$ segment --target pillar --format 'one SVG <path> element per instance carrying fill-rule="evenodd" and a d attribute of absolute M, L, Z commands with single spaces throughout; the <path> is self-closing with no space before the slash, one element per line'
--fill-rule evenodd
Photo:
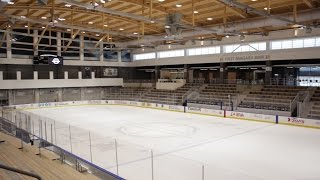
<path fill-rule="evenodd" d="M 8 104 L 10 105 L 14 105 L 14 100 L 15 102 L 14 98 L 14 94 L 13 90 L 8 90 Z"/>
<path fill-rule="evenodd" d="M 38 80 L 38 72 L 37 71 L 33 71 L 33 78 L 34 80 Z"/>
<path fill-rule="evenodd" d="M 99 46 L 100 48 L 100 52 L 99 61 L 102 62 L 104 61 L 103 46 L 103 42 L 100 42 L 100 46 Z"/>
<path fill-rule="evenodd" d="M 68 79 L 68 71 L 65 71 L 64 74 L 64 79 Z"/>
<path fill-rule="evenodd" d="M 0 81 L 3 80 L 3 71 L 0 71 Z"/>
<path fill-rule="evenodd" d="M 95 79 L 95 72 L 91 72 L 91 79 Z"/>
<path fill-rule="evenodd" d="M 57 32 L 57 55 L 60 56 L 61 56 L 61 52 L 62 54 L 61 49 L 61 32 Z"/>
<path fill-rule="evenodd" d="M 121 51 L 119 51 L 117 52 L 118 62 L 121 62 Z"/>
<path fill-rule="evenodd" d="M 227 75 L 226 67 L 226 63 L 220 63 L 220 75 L 219 79 L 220 83 L 223 83 L 224 81 L 227 77 L 226 75 Z"/>
<path fill-rule="evenodd" d="M 57 100 L 58 102 L 62 102 L 63 100 L 63 89 L 61 88 L 57 90 L 57 95 L 58 99 Z"/>
<path fill-rule="evenodd" d="M 40 101 L 40 90 L 38 89 L 34 89 L 34 95 L 35 103 L 39 103 Z"/>
<path fill-rule="evenodd" d="M 189 79 L 188 77 L 189 73 L 188 75 L 188 69 L 189 67 L 186 63 L 184 66 L 184 78 L 186 81 L 187 83 Z"/>
<path fill-rule="evenodd" d="M 82 72 L 80 70 L 78 73 L 78 79 L 82 79 Z"/>
<path fill-rule="evenodd" d="M 16 72 L 17 80 L 21 80 L 21 71 L 18 71 Z"/>
<path fill-rule="evenodd" d="M 81 34 L 80 39 L 80 61 L 84 61 L 84 38 Z"/>
<path fill-rule="evenodd" d="M 49 78 L 50 80 L 54 79 L 54 75 L 53 71 L 49 71 Z"/>
<path fill-rule="evenodd" d="M 10 35 L 9 30 L 6 35 L 6 41 L 7 47 L 6 52 L 7 50 L 6 55 L 7 53 L 7 59 L 12 59 L 12 48 L 11 33 Z"/>
<path fill-rule="evenodd" d="M 193 77 L 194 69 L 188 69 L 188 79 L 189 83 L 193 83 L 193 79 L 194 75 Z"/>
<path fill-rule="evenodd" d="M 33 55 L 35 56 L 39 55 L 38 48 L 38 44 L 36 47 L 36 44 L 39 38 L 38 35 L 38 30 L 34 30 L 33 33 L 33 44 L 34 48 Z"/>
<path fill-rule="evenodd" d="M 155 73 L 154 80 L 156 82 L 157 82 L 159 78 L 160 74 L 160 68 L 161 67 L 157 66 L 155 67 L 155 71 L 154 75 Z"/>
<path fill-rule="evenodd" d="M 265 84 L 270 84 L 271 83 L 272 73 L 272 62 L 270 61 L 266 61 L 266 65 L 265 76 Z"/>
<path fill-rule="evenodd" d="M 81 87 L 80 90 L 80 99 L 81 101 L 85 100 L 85 88 Z"/>

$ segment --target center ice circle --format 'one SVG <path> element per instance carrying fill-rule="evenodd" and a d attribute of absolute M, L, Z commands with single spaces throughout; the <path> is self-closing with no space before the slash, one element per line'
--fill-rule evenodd
<path fill-rule="evenodd" d="M 156 138 L 165 137 L 185 137 L 193 135 L 196 131 L 196 128 L 188 125 L 183 124 L 163 123 L 146 123 L 142 124 L 131 124 L 121 127 L 120 127 L 119 131 L 124 134 L 127 135 L 131 136 L 146 137 Z"/>

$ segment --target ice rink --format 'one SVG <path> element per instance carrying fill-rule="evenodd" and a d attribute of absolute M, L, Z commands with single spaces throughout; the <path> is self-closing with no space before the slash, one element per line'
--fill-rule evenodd
<path fill-rule="evenodd" d="M 129 180 L 157 180 L 280 180 L 320 180 L 320 129 L 315 129 L 231 119 L 209 116 L 125 106 L 107 105 L 89 105 L 83 106 L 47 108 L 28 110 L 31 114 L 42 116 L 48 127 L 55 129 L 45 134 L 47 138 L 63 148 L 80 156 Z M 34 132 L 38 130 L 39 124 L 34 123 Z"/>

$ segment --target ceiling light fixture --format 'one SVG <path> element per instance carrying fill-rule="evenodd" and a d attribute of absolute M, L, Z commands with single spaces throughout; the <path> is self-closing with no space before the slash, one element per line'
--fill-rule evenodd
<path fill-rule="evenodd" d="M 136 35 L 139 33 L 135 32 L 132 34 Z"/>
<path fill-rule="evenodd" d="M 67 29 L 68 32 L 72 31 L 70 30 L 72 29 Z"/>
<path fill-rule="evenodd" d="M 125 29 L 121 28 L 118 30 L 122 31 Z"/>
<path fill-rule="evenodd" d="M 231 36 L 227 35 L 224 37 L 228 38 Z"/>
<path fill-rule="evenodd" d="M 160 2 L 164 2 L 166 0 L 157 0 Z"/>
<path fill-rule="evenodd" d="M 165 28 L 168 29 L 171 27 L 168 25 L 166 25 Z"/>
<path fill-rule="evenodd" d="M 210 21 L 214 19 L 212 17 L 208 17 L 208 18 L 206 19 Z"/>
<path fill-rule="evenodd" d="M 92 24 L 94 23 L 90 21 L 89 23 L 88 21 L 88 24 Z"/>
<path fill-rule="evenodd" d="M 200 13 L 197 11 L 192 12 L 195 14 L 196 14 Z"/>
<path fill-rule="evenodd" d="M 69 4 L 65 4 L 65 7 L 70 7 L 73 6 Z"/>
<path fill-rule="evenodd" d="M 44 16 L 42 17 L 40 18 L 42 19 L 46 19 L 48 18 Z"/>
<path fill-rule="evenodd" d="M 22 18 L 26 18 L 26 16 L 19 16 Z"/>
<path fill-rule="evenodd" d="M 182 5 L 180 4 L 176 4 L 177 9 L 178 8 L 182 7 Z"/>
<path fill-rule="evenodd" d="M 108 27 L 107 23 L 106 25 L 105 23 L 104 27 Z"/>
<path fill-rule="evenodd" d="M 94 35 L 97 37 L 98 37 L 101 35 L 99 34 Z"/>
<path fill-rule="evenodd" d="M 23 27 L 28 28 L 28 25 L 26 25 Z"/>
<path fill-rule="evenodd" d="M 11 1 L 8 1 L 7 4 L 12 5 L 15 3 Z"/>
<path fill-rule="evenodd" d="M 271 11 L 271 8 L 265 7 L 264 10 L 269 10 L 270 9 Z"/>
<path fill-rule="evenodd" d="M 60 18 L 59 16 L 58 20 L 63 21 L 67 20 L 64 18 Z"/>
<path fill-rule="evenodd" d="M 43 27 L 42 25 L 42 29 L 45 29 L 44 25 Z"/>

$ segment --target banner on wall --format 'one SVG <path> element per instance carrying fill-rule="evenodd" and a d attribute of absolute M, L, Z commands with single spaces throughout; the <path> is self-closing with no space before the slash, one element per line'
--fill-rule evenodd
<path fill-rule="evenodd" d="M 113 76 L 118 76 L 118 69 L 116 68 L 104 68 L 103 71 L 104 76 L 110 76 L 108 77 Z"/>
<path fill-rule="evenodd" d="M 220 57 L 220 62 L 229 62 L 246 61 L 255 61 L 270 60 L 271 58 L 271 56 L 269 55 L 239 55 L 237 56 L 226 56 Z"/>

